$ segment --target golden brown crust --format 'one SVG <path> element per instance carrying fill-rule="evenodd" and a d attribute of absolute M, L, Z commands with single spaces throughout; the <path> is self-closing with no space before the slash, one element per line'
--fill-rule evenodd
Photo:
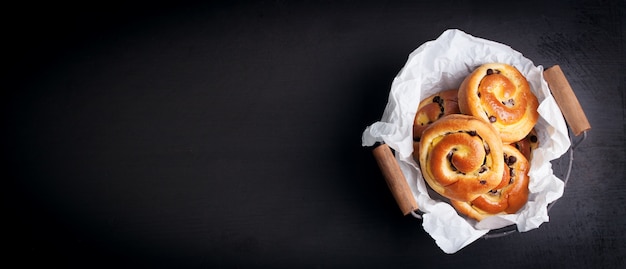
<path fill-rule="evenodd" d="M 459 88 L 458 97 L 458 102 L 461 113 L 475 116 L 493 125 L 499 132 L 504 143 L 512 143 L 520 140 L 526 136 L 535 125 L 538 119 L 538 101 L 536 97 L 531 91 L 527 80 L 515 67 L 501 63 L 488 63 L 479 67 L 466 77 Z"/>
<path fill-rule="evenodd" d="M 527 202 L 529 193 L 528 187 L 529 181 L 528 172 L 530 168 L 530 164 L 521 152 L 511 145 L 503 145 L 503 154 L 506 165 L 504 174 L 502 184 L 494 189 L 479 196 L 471 202 L 467 202 L 455 200 L 450 201 L 453 206 L 460 213 L 479 221 L 489 216 L 499 214 L 513 214 L 520 210 Z"/>
<path fill-rule="evenodd" d="M 444 116 L 451 114 L 456 114 L 460 113 L 458 105 L 458 90 L 452 89 L 436 93 L 423 99 L 420 103 L 414 119 L 413 132 L 413 138 L 418 141 L 423 131 L 432 123 Z"/>
<path fill-rule="evenodd" d="M 418 106 L 418 109 L 414 118 L 413 130 L 414 150 L 414 157 L 417 161 L 419 158 L 419 141 L 423 132 L 428 126 L 442 117 L 451 114 L 456 114 L 460 113 L 458 102 L 458 89 L 449 89 L 431 95 L 423 99 Z"/>
<path fill-rule="evenodd" d="M 470 201 L 496 187 L 502 180 L 502 174 L 505 166 L 502 153 L 502 142 L 496 131 L 491 125 L 472 116 L 459 114 L 452 114 L 443 117 L 429 126 L 422 134 L 419 144 L 419 162 L 424 178 L 431 188 L 443 196 L 452 199 L 463 201 Z"/>
<path fill-rule="evenodd" d="M 519 141 L 512 143 L 513 146 L 517 149 L 529 160 L 531 160 L 532 154 L 533 151 L 537 148 L 539 143 L 537 134 L 536 133 L 535 129 L 533 129 L 525 138 Z"/>

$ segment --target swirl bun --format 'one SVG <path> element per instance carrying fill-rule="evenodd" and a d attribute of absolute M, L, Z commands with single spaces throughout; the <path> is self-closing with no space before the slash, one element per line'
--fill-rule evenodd
<path fill-rule="evenodd" d="M 495 188 L 479 196 L 471 202 L 465 202 L 453 200 L 450 201 L 457 211 L 479 221 L 489 216 L 497 214 L 511 214 L 515 213 L 523 207 L 528 200 L 529 188 L 528 190 L 529 180 L 528 173 L 530 166 L 528 161 L 521 152 L 511 145 L 503 145 L 503 154 L 506 165 L 502 183 Z"/>
<path fill-rule="evenodd" d="M 419 105 L 414 119 L 413 132 L 413 136 L 414 140 L 418 141 L 423 131 L 431 124 L 440 118 L 447 115 L 460 113 L 458 102 L 458 90 L 452 89 L 436 93 L 422 100 Z"/>
<path fill-rule="evenodd" d="M 519 141 L 515 142 L 510 145 L 512 145 L 517 149 L 525 156 L 527 160 L 531 160 L 532 154 L 532 153 L 538 146 L 539 140 L 538 142 L 538 137 L 535 130 L 533 129 L 525 138 Z"/>
<path fill-rule="evenodd" d="M 459 114 L 451 114 L 440 119 L 432 124 L 422 133 L 422 137 L 419 143 L 419 163 L 424 177 L 429 186 L 438 193 L 447 198 L 466 202 L 471 201 L 499 185 L 502 180 L 502 174 L 505 166 L 502 153 L 502 142 L 495 129 L 489 124 L 472 116 Z"/>
<path fill-rule="evenodd" d="M 472 115 L 492 124 L 499 132 L 503 142 L 507 144 L 521 140 L 528 134 L 535 125 L 538 119 L 538 101 L 536 97 L 531 91 L 527 80 L 516 68 L 510 65 L 499 63 L 488 63 L 479 67 L 466 77 L 459 88 L 458 99 L 460 110 L 463 114 Z"/>
<path fill-rule="evenodd" d="M 414 158 L 418 161 L 419 147 L 419 143 L 422 133 L 428 126 L 442 117 L 451 114 L 456 114 L 460 113 L 458 102 L 458 90 L 454 89 L 450 89 L 430 95 L 421 101 L 419 105 L 414 119 L 413 130 L 413 138 Z"/>

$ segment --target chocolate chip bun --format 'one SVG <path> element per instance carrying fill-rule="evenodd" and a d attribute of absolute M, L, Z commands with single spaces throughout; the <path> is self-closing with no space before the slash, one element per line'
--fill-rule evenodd
<path fill-rule="evenodd" d="M 423 131 L 431 124 L 440 118 L 447 115 L 461 113 L 458 104 L 458 90 L 452 88 L 451 90 L 447 90 L 436 93 L 422 100 L 419 105 L 414 119 L 413 132 L 413 138 L 418 141 Z"/>
<path fill-rule="evenodd" d="M 534 128 L 525 138 L 519 141 L 515 142 L 510 145 L 512 145 L 522 153 L 526 158 L 526 159 L 531 160 L 532 154 L 533 151 L 537 148 L 539 144 L 538 137 Z"/>
<path fill-rule="evenodd" d="M 503 175 L 503 179 L 499 185 L 493 189 L 479 196 L 475 199 L 469 202 L 454 200 L 449 201 L 458 212 L 479 221 L 487 217 L 498 214 L 513 214 L 520 210 L 526 203 L 528 199 L 529 191 L 528 187 L 529 181 L 528 172 L 530 168 L 529 162 L 523 154 L 512 145 L 503 145 L 503 159 L 506 165 Z"/>
<path fill-rule="evenodd" d="M 503 142 L 507 144 L 522 140 L 534 127 L 538 119 L 538 101 L 535 95 L 531 92 L 529 84 L 525 77 L 513 66 L 501 63 L 488 63 L 479 67 L 466 77 L 460 86 L 458 96 L 460 111 L 464 114 L 472 115 L 494 126 L 499 132 Z"/>
<path fill-rule="evenodd" d="M 453 89 L 438 92 L 423 99 L 418 106 L 418 109 L 414 118 L 413 130 L 414 150 L 414 157 L 417 161 L 419 158 L 419 143 L 422 133 L 430 124 L 447 115 L 460 113 L 458 102 L 458 90 Z"/>
<path fill-rule="evenodd" d="M 451 114 L 438 119 L 423 131 L 419 146 L 419 163 L 423 176 L 430 187 L 438 193 L 447 198 L 465 202 L 471 201 L 493 189 L 501 183 L 505 164 L 503 159 L 502 142 L 496 130 L 489 124 L 473 116 L 458 114 Z"/>

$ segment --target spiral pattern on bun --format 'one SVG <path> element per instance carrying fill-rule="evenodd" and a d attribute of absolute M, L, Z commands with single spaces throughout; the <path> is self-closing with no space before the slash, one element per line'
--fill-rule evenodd
<path fill-rule="evenodd" d="M 413 139 L 414 157 L 417 161 L 419 152 L 419 143 L 422 133 L 430 124 L 447 115 L 460 113 L 458 102 L 458 90 L 454 89 L 450 89 L 436 93 L 425 98 L 420 103 L 414 119 L 413 130 Z"/>
<path fill-rule="evenodd" d="M 506 164 L 501 183 L 493 189 L 479 196 L 470 202 L 451 200 L 450 202 L 458 212 L 479 221 L 489 216 L 499 214 L 513 214 L 520 210 L 527 202 L 529 191 L 528 187 L 529 181 L 528 172 L 530 168 L 529 162 L 521 152 L 511 145 L 503 145 L 503 159 Z"/>
<path fill-rule="evenodd" d="M 535 125 L 538 119 L 538 101 L 535 95 L 531 92 L 529 84 L 525 77 L 513 66 L 501 63 L 488 63 L 479 67 L 466 77 L 459 88 L 458 99 L 460 110 L 464 114 L 472 115 L 492 124 L 500 134 L 503 142 L 507 144 L 521 140 L 528 134 Z"/>
<path fill-rule="evenodd" d="M 413 136 L 414 140 L 418 141 L 423 131 L 431 124 L 442 117 L 451 114 L 456 114 L 460 113 L 458 102 L 458 90 L 452 89 L 436 93 L 422 100 L 419 105 L 414 119 L 413 132 Z"/>
<path fill-rule="evenodd" d="M 446 198 L 468 202 L 493 189 L 501 183 L 504 167 L 502 148 L 502 142 L 493 126 L 473 116 L 458 114 L 453 114 L 442 117 L 423 131 L 419 146 L 419 162 L 423 176 L 428 184 L 432 189 Z"/>

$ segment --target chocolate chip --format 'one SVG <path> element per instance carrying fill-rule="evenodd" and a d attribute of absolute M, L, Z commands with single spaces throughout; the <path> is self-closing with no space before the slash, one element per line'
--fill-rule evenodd
<path fill-rule="evenodd" d="M 433 97 L 432 101 L 434 102 L 432 103 L 437 103 L 442 104 L 443 102 L 443 101 L 440 96 L 436 96 L 434 97 Z"/>
<path fill-rule="evenodd" d="M 506 161 L 507 164 L 509 165 L 513 165 L 517 160 L 515 156 L 509 156 L 507 160 Z"/>
<path fill-rule="evenodd" d="M 456 171 L 458 170 L 454 165 L 452 162 L 453 154 L 454 156 L 454 151 L 458 150 L 455 148 L 453 148 L 447 155 L 446 157 L 449 163 L 450 163 L 450 167 L 452 171 Z"/>
<path fill-rule="evenodd" d="M 477 132 L 473 130 L 471 131 L 466 132 L 471 136 L 476 136 L 477 134 Z"/>
<path fill-rule="evenodd" d="M 480 180 L 480 184 L 485 185 L 487 183 L 486 180 Z"/>
<path fill-rule="evenodd" d="M 514 106 L 515 104 L 515 103 L 514 99 L 510 99 L 506 101 L 502 101 L 501 103 L 506 106 Z"/>
<path fill-rule="evenodd" d="M 532 143 L 536 143 L 538 140 L 537 136 L 533 135 L 530 136 L 530 140 Z"/>
<path fill-rule="evenodd" d="M 490 149 L 488 144 L 484 144 L 485 154 L 488 154 L 486 155 L 490 154 Z"/>
<path fill-rule="evenodd" d="M 479 173 L 483 173 L 488 170 L 487 169 L 485 166 L 484 166 L 483 165 L 479 171 Z"/>
<path fill-rule="evenodd" d="M 490 190 L 489 193 L 493 194 L 497 194 L 498 192 L 498 190 Z"/>
<path fill-rule="evenodd" d="M 450 152 L 447 155 L 446 157 L 450 162 L 453 156 L 454 152 L 458 150 L 457 148 L 452 148 Z"/>
<path fill-rule="evenodd" d="M 481 93 L 479 91 L 477 94 L 479 98 L 481 97 Z"/>
<path fill-rule="evenodd" d="M 489 121 L 492 123 L 496 122 L 496 120 L 497 120 L 495 116 L 489 116 Z"/>
<path fill-rule="evenodd" d="M 500 74 L 500 70 L 496 69 L 495 70 L 493 69 L 487 69 L 486 73 L 487 75 L 491 75 L 495 73 L 496 74 Z"/>

